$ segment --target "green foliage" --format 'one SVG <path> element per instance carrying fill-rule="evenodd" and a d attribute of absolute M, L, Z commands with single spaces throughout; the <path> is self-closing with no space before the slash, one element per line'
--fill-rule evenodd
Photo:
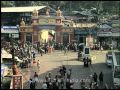
<path fill-rule="evenodd" d="M 4 82 L 3 85 L 3 89 L 10 89 L 10 86 L 11 80 Z"/>
<path fill-rule="evenodd" d="M 14 1 L 1 1 L 1 7 L 11 7 L 15 6 L 15 5 Z"/>
<path fill-rule="evenodd" d="M 58 5 L 60 7 L 62 11 L 70 11 L 68 12 L 73 11 L 79 10 L 79 12 L 82 8 L 87 9 L 91 9 L 93 7 L 97 9 L 97 11 L 100 15 L 102 13 L 106 14 L 104 13 L 114 14 L 112 13 L 117 14 L 119 14 L 120 8 L 119 10 L 120 2 L 120 1 L 1 1 L 1 7 L 6 7 L 21 6 L 37 6 L 44 5 L 48 5 L 53 8 L 56 9 L 57 9 Z"/>

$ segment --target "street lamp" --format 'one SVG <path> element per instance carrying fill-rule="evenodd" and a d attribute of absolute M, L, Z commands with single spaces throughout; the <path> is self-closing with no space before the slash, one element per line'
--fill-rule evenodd
<path fill-rule="evenodd" d="M 14 56 L 15 58 L 14 53 L 14 47 L 12 35 L 11 33 L 11 37 L 12 47 L 11 53 L 12 55 L 13 65 L 12 69 L 13 71 L 13 75 L 17 75 L 18 73 L 17 67 L 15 61 L 15 60 Z"/>

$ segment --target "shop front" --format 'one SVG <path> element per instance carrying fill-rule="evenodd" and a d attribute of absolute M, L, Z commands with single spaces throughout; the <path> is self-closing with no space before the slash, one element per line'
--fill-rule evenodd
<path fill-rule="evenodd" d="M 97 37 L 100 44 L 100 47 L 103 46 L 103 49 L 110 49 L 112 45 L 112 36 L 113 38 L 111 29 L 101 29 L 103 30 L 99 30 L 97 33 Z"/>
<path fill-rule="evenodd" d="M 83 43 L 87 46 L 92 46 L 94 43 L 96 35 L 96 31 L 94 30 L 89 30 L 81 29 L 79 30 L 75 30 L 75 38 L 76 38 L 78 43 Z"/>
<path fill-rule="evenodd" d="M 67 43 L 73 43 L 74 37 L 74 31 L 73 27 L 63 27 L 61 37 L 62 35 L 62 41 L 65 46 Z"/>

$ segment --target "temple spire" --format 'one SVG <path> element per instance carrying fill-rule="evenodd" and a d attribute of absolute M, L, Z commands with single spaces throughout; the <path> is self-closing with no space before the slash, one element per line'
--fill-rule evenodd
<path fill-rule="evenodd" d="M 57 12 L 56 10 L 56 15 L 59 16 L 63 15 L 62 14 L 62 13 L 59 6 Z"/>
<path fill-rule="evenodd" d="M 49 16 L 49 8 L 47 6 L 46 12 L 46 16 Z"/>
<path fill-rule="evenodd" d="M 22 17 L 20 25 L 23 26 L 25 26 L 25 23 Z"/>

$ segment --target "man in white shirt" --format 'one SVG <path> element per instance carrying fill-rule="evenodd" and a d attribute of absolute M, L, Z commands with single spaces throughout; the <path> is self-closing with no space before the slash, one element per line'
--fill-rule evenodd
<path fill-rule="evenodd" d="M 40 68 L 40 61 L 38 59 L 37 66 L 39 70 Z"/>

